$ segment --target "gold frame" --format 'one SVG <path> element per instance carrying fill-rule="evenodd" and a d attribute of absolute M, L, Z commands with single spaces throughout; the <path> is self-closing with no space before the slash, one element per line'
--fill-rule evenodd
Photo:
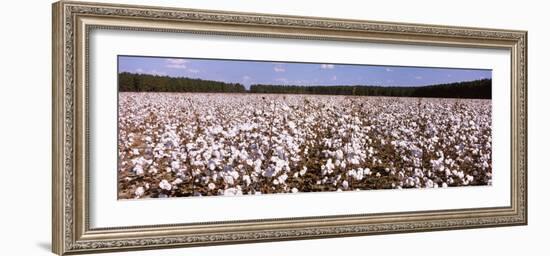
<path fill-rule="evenodd" d="M 352 20 L 199 10 L 62 1 L 53 4 L 53 123 L 52 145 L 53 191 L 53 251 L 59 255 L 76 253 L 207 245 L 345 236 L 487 227 L 527 224 L 527 31 L 520 31 Z M 90 229 L 88 219 L 88 196 L 87 192 L 88 158 L 87 148 L 88 120 L 87 90 L 88 86 L 88 32 L 93 29 L 113 29 L 195 33 L 324 40 L 362 41 L 388 43 L 507 49 L 511 51 L 511 174 L 511 205 L 507 207 L 371 214 L 221 222 L 209 223 L 99 229 Z"/>

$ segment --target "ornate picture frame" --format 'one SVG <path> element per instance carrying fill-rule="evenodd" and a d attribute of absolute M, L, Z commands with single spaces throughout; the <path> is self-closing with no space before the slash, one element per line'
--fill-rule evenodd
<path fill-rule="evenodd" d="M 321 238 L 411 232 L 521 225 L 527 225 L 527 31 L 521 31 L 351 20 L 249 13 L 222 12 L 218 11 L 60 1 L 53 4 L 53 102 L 52 181 L 53 221 L 52 249 L 58 255 L 119 250 L 160 248 Z M 90 224 L 91 211 L 89 190 L 90 182 L 89 135 L 90 131 L 89 104 L 89 59 L 90 32 L 98 29 L 158 32 L 159 37 L 164 33 L 188 33 L 268 38 L 279 38 L 409 45 L 459 47 L 483 49 L 502 49 L 510 51 L 511 132 L 510 136 L 510 206 L 364 214 L 334 215 L 192 223 L 179 223 L 156 225 L 92 228 Z"/>

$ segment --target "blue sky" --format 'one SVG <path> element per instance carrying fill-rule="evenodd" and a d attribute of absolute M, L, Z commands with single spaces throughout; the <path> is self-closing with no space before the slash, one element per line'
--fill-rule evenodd
<path fill-rule="evenodd" d="M 303 63 L 260 61 L 179 58 L 119 56 L 119 72 L 141 73 L 177 77 L 184 77 L 197 78 L 243 84 L 248 89 L 251 84 L 311 85 L 368 85 L 391 86 L 417 86 L 475 80 L 485 78 L 492 78 L 492 70 L 412 67 L 369 65 L 359 65 L 320 63 Z"/>

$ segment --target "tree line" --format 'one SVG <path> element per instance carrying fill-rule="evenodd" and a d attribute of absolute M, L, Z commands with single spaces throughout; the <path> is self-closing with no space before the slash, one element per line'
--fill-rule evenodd
<path fill-rule="evenodd" d="M 140 74 L 124 72 L 119 74 L 118 77 L 119 91 L 122 92 L 216 92 L 235 93 L 246 92 L 244 85 L 237 83 L 227 83 L 218 81 L 206 80 L 183 77 L 174 77 L 145 74 Z"/>
<path fill-rule="evenodd" d="M 353 85 L 319 86 L 277 85 L 269 85 L 261 84 L 251 85 L 250 92 L 255 93 L 310 94 L 343 95 L 372 96 L 418 97 L 443 98 L 459 98 L 482 99 L 491 99 L 491 93 L 492 79 L 482 79 L 478 80 L 425 86 L 406 87 L 390 86 L 391 87 L 381 86 Z"/>
<path fill-rule="evenodd" d="M 249 93 L 305 94 L 345 95 L 368 96 L 422 97 L 453 98 L 491 99 L 491 92 L 492 80 L 488 79 L 424 86 L 406 87 L 390 86 L 350 85 L 337 85 L 333 86 L 311 85 L 304 86 L 296 85 L 277 85 L 257 84 L 251 85 L 248 92 L 242 84 L 183 77 L 173 77 L 123 72 L 118 75 L 119 91 L 124 92 L 202 92 Z"/>

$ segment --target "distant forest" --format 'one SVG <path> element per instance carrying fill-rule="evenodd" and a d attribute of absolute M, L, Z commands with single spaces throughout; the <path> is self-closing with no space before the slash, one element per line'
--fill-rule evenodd
<path fill-rule="evenodd" d="M 160 76 L 144 74 L 137 74 L 124 72 L 119 74 L 118 82 L 119 84 L 119 92 L 211 92 L 242 93 L 246 92 L 244 85 L 237 83 L 228 83 L 216 81 L 179 77 Z"/>
<path fill-rule="evenodd" d="M 337 95 L 376 96 L 413 97 L 452 98 L 491 99 L 491 92 L 492 80 L 488 79 L 424 86 L 407 87 L 389 86 L 353 85 L 324 86 L 316 85 L 301 86 L 299 85 L 271 85 L 259 84 L 251 85 L 250 90 L 247 91 L 243 85 L 238 83 L 227 83 L 223 82 L 182 77 L 176 77 L 160 76 L 144 74 L 125 73 L 119 73 L 119 92 L 214 92 L 237 93 L 266 93 L 289 94 L 314 94 Z"/>

